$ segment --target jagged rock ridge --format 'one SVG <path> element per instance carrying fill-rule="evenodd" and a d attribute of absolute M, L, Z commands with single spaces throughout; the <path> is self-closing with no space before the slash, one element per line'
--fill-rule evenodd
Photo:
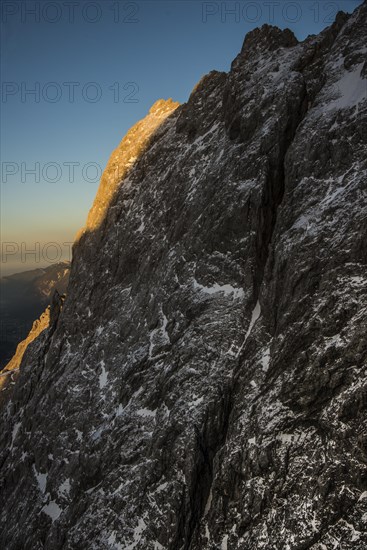
<path fill-rule="evenodd" d="M 47 329 L 52 330 L 56 323 L 65 299 L 65 295 L 60 295 L 55 288 L 52 298 L 51 304 L 47 306 L 45 310 L 37 320 L 35 320 L 26 338 L 19 343 L 12 358 L 0 372 L 0 406 L 7 400 L 14 384 L 18 376 L 23 357 L 31 343 L 39 337 L 43 331 Z"/>
<path fill-rule="evenodd" d="M 367 281 L 366 51 L 364 43 L 367 7 L 364 3 L 351 17 L 340 13 L 332 27 L 300 44 L 289 32 L 267 26 L 250 34 L 228 74 L 213 72 L 200 81 L 187 103 L 173 110 L 149 138 L 109 200 L 105 217 L 81 236 L 75 248 L 67 299 L 51 330 L 45 330 L 28 348 L 3 419 L 1 467 L 1 543 L 4 548 L 91 549 L 246 549 L 287 550 L 364 549 L 367 543 L 365 525 L 367 509 L 366 457 Z"/>
<path fill-rule="evenodd" d="M 29 270 L 0 278 L 0 371 L 5 367 L 12 357 L 20 340 L 25 339 L 32 328 L 33 323 L 44 311 L 51 301 L 53 293 L 56 289 L 61 294 L 65 293 L 68 283 L 70 268 L 70 262 L 62 261 L 44 268 Z"/>

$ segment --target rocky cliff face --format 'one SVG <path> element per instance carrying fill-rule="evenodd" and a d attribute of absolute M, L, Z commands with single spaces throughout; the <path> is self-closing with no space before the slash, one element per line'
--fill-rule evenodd
<path fill-rule="evenodd" d="M 8 549 L 94 549 L 179 550 L 216 549 L 317 550 L 366 548 L 367 480 L 366 411 L 367 329 L 366 228 L 367 200 L 366 3 L 350 17 L 340 13 L 332 27 L 300 44 L 290 32 L 266 26 L 249 34 L 229 73 L 212 72 L 200 81 L 186 105 L 173 108 L 145 139 L 135 159 L 122 160 L 123 179 L 103 204 L 103 214 L 83 232 L 75 246 L 70 282 L 63 310 L 28 348 L 3 416 L 1 431 L 1 547 Z"/>
<path fill-rule="evenodd" d="M 55 290 L 60 294 L 65 294 L 68 283 L 70 268 L 70 262 L 64 261 L 42 268 L 22 272 L 0 278 L 0 370 L 4 368 L 11 359 L 19 342 L 27 337 L 28 333 L 32 328 L 34 320 L 39 317 L 50 303 Z"/>
<path fill-rule="evenodd" d="M 15 384 L 18 377 L 21 364 L 28 347 L 35 340 L 47 329 L 54 330 L 55 325 L 62 308 L 65 299 L 65 295 L 60 295 L 55 288 L 52 298 L 51 303 L 40 316 L 37 320 L 33 322 L 31 329 L 25 339 L 20 342 L 17 346 L 14 354 L 12 358 L 0 372 L 0 407 L 7 402 L 9 397 L 11 400 L 12 386 Z"/>

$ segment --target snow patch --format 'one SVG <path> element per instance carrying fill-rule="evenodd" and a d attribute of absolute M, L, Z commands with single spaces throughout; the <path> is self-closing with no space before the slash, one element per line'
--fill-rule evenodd
<path fill-rule="evenodd" d="M 259 301 L 258 300 L 252 312 L 251 320 L 244 340 L 237 353 L 238 358 L 256 322 L 259 318 L 261 314 L 261 309 Z"/>
<path fill-rule="evenodd" d="M 245 190 L 250 189 L 254 187 L 258 184 L 258 181 L 254 179 L 249 179 L 251 180 L 243 180 L 238 182 L 237 184 L 237 188 L 242 191 Z"/>
<path fill-rule="evenodd" d="M 338 98 L 323 105 L 323 109 L 327 110 L 336 109 L 341 109 L 350 108 L 356 106 L 367 98 L 367 79 L 362 78 L 361 74 L 363 67 L 364 61 L 356 66 L 354 70 L 345 72 L 336 84 L 337 89 L 339 94 Z"/>
<path fill-rule="evenodd" d="M 146 526 L 145 522 L 143 518 L 138 519 L 138 524 L 137 526 L 134 530 L 133 538 L 133 542 L 125 547 L 125 550 L 133 550 L 139 543 L 141 539 L 142 535 L 142 534 L 146 528 Z"/>
<path fill-rule="evenodd" d="M 46 489 L 47 479 L 47 474 L 43 474 L 38 472 L 36 469 L 35 465 L 33 465 L 33 468 L 38 485 L 40 491 L 44 494 Z"/>
<path fill-rule="evenodd" d="M 101 369 L 101 373 L 99 377 L 99 385 L 100 389 L 103 389 L 107 384 L 108 373 L 107 372 L 105 368 L 105 364 L 103 360 L 100 363 Z"/>
<path fill-rule="evenodd" d="M 60 496 L 62 495 L 67 496 L 69 495 L 71 487 L 69 478 L 66 478 L 62 484 L 60 486 L 58 492 Z"/>
<path fill-rule="evenodd" d="M 145 225 L 144 220 L 142 220 L 140 225 L 138 229 L 137 228 L 137 232 L 142 233 L 144 231 Z"/>
<path fill-rule="evenodd" d="M 212 488 L 211 486 L 207 501 L 205 507 L 204 512 L 204 516 L 202 517 L 206 517 L 211 507 L 213 497 Z"/>
<path fill-rule="evenodd" d="M 283 443 L 289 443 L 293 441 L 293 436 L 294 435 L 285 433 L 281 433 L 276 436 L 277 437 L 275 438 Z"/>
<path fill-rule="evenodd" d="M 195 407 L 202 403 L 204 399 L 202 395 L 201 397 L 196 398 L 188 404 L 190 408 L 193 407 Z"/>
<path fill-rule="evenodd" d="M 116 531 L 112 532 L 110 536 L 108 537 L 107 542 L 108 543 L 110 547 L 114 548 L 114 550 L 123 550 L 123 546 L 119 543 L 116 542 Z"/>
<path fill-rule="evenodd" d="M 56 502 L 51 500 L 48 504 L 44 506 L 41 510 L 42 511 L 49 516 L 52 520 L 52 522 L 56 521 L 62 513 L 62 509 L 60 508 Z"/>
<path fill-rule="evenodd" d="M 13 449 L 13 446 L 17 435 L 20 428 L 21 424 L 22 423 L 19 422 L 15 423 L 12 432 L 12 436 L 11 447 L 9 448 Z"/>
<path fill-rule="evenodd" d="M 225 535 L 222 541 L 221 546 L 221 550 L 228 550 L 228 541 L 229 535 Z"/>
<path fill-rule="evenodd" d="M 351 279 L 352 283 L 358 286 L 364 286 L 367 284 L 367 280 L 360 276 L 353 276 L 349 279 Z"/>
<path fill-rule="evenodd" d="M 120 403 L 117 409 L 116 416 L 119 417 L 123 414 L 124 409 L 121 403 Z"/>
<path fill-rule="evenodd" d="M 157 489 L 153 492 L 158 493 L 165 490 L 168 485 L 168 484 L 169 483 L 165 482 L 161 484 L 156 488 Z"/>
<path fill-rule="evenodd" d="M 136 411 L 137 416 L 138 415 L 147 418 L 155 418 L 156 416 L 156 409 L 153 411 L 146 408 L 142 408 Z"/>
<path fill-rule="evenodd" d="M 268 370 L 270 362 L 270 347 L 268 347 L 264 352 L 260 360 L 261 366 L 262 364 L 262 369 L 265 373 Z"/>
<path fill-rule="evenodd" d="M 233 295 L 233 299 L 239 299 L 244 297 L 244 291 L 242 288 L 234 287 L 230 284 L 220 285 L 217 283 L 209 287 L 201 285 L 194 278 L 193 285 L 195 289 L 199 290 L 204 293 L 211 295 L 211 294 L 222 293 L 226 296 Z"/>
<path fill-rule="evenodd" d="M 143 387 L 142 386 L 136 391 L 135 391 L 129 400 L 125 407 L 124 408 L 120 402 L 118 409 L 117 410 L 116 416 L 121 416 L 126 409 L 128 409 L 131 404 L 143 391 Z"/>
<path fill-rule="evenodd" d="M 353 524 L 348 523 L 346 520 L 342 519 L 340 519 L 338 523 L 342 523 L 350 530 L 351 540 L 353 542 L 359 540 L 362 533 L 355 528 Z"/>
<path fill-rule="evenodd" d="M 325 348 L 326 350 L 330 348 L 331 347 L 339 347 L 343 345 L 343 342 L 341 338 L 340 334 L 338 334 L 331 337 L 328 337 L 324 339 L 325 341 Z"/>
<path fill-rule="evenodd" d="M 317 524 L 316 513 L 313 514 L 313 519 L 311 521 L 311 525 L 313 532 L 318 532 L 319 529 Z"/>
<path fill-rule="evenodd" d="M 154 348 L 158 345 L 171 344 L 170 339 L 167 330 L 168 320 L 166 316 L 163 312 L 162 307 L 161 309 L 162 323 L 161 327 L 154 329 L 150 334 L 149 357 L 151 360 L 154 356 Z"/>

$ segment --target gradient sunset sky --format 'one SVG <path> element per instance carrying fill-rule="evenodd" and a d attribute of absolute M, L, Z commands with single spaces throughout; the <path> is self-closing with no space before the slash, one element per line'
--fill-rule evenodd
<path fill-rule="evenodd" d="M 269 1 L 245 2 L 154 1 L 124 2 L 105 0 L 101 2 L 75 1 L 72 7 L 63 2 L 4 2 L 2 7 L 1 70 L 2 89 L 1 108 L 1 238 L 4 252 L 6 243 L 14 243 L 14 249 L 32 250 L 40 242 L 40 264 L 33 255 L 2 257 L 1 275 L 48 265 L 42 254 L 46 243 L 57 242 L 65 260 L 69 254 L 69 246 L 78 230 L 84 223 L 98 186 L 97 175 L 104 167 L 111 153 L 131 126 L 145 115 L 158 98 L 170 98 L 184 103 L 201 77 L 212 69 L 228 71 L 232 60 L 240 51 L 246 32 L 265 23 L 291 28 L 299 40 L 317 33 L 333 21 L 338 10 L 352 12 L 363 0 L 322 1 L 306 0 L 297 2 Z M 74 162 L 74 181 L 70 181 L 71 169 Z M 49 248 L 50 261 L 56 251 Z M 36 88 L 36 95 L 26 92 Z M 28 172 L 33 169 L 39 178 Z"/>

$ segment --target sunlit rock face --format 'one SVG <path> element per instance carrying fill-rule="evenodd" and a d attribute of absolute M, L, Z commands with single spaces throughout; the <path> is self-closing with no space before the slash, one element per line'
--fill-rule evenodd
<path fill-rule="evenodd" d="M 13 383 L 13 375 L 18 371 L 24 354 L 28 345 L 36 339 L 40 334 L 44 330 L 49 327 L 49 305 L 39 318 L 33 324 L 31 330 L 25 339 L 18 344 L 15 354 L 12 358 L 0 373 L 0 389 L 2 389 L 9 383 Z"/>
<path fill-rule="evenodd" d="M 12 358 L 20 341 L 26 339 L 28 334 L 32 329 L 33 322 L 42 314 L 50 303 L 55 290 L 60 294 L 64 294 L 68 284 L 70 268 L 70 262 L 64 261 L 46 267 L 29 270 L 0 278 L 0 372 Z"/>
<path fill-rule="evenodd" d="M 237 550 L 366 549 L 367 478 L 366 461 L 367 280 L 366 276 L 367 150 L 365 33 L 367 5 L 363 5 L 350 17 L 340 14 L 332 27 L 300 44 L 289 32 L 269 27 L 252 32 L 228 74 L 212 72 L 200 81 L 186 104 L 169 111 L 136 156 L 122 181 L 117 182 L 98 223 L 91 224 L 76 243 L 67 298 L 53 325 L 29 346 L 1 421 L 1 547 L 33 549 Z"/>
<path fill-rule="evenodd" d="M 175 102 L 170 99 L 166 101 L 161 99 L 156 102 L 151 108 L 148 115 L 131 128 L 118 146 L 113 152 L 103 173 L 98 191 L 92 207 L 89 213 L 86 226 L 83 231 L 92 231 L 97 229 L 106 216 L 110 204 L 116 192 L 121 181 L 123 181 L 137 160 L 143 153 L 155 131 L 174 110 L 179 106 L 179 102 Z"/>
<path fill-rule="evenodd" d="M 12 386 L 15 384 L 18 377 L 21 364 L 29 346 L 47 329 L 54 330 L 66 296 L 59 294 L 57 290 L 54 290 L 51 303 L 40 316 L 39 319 L 35 320 L 27 336 L 19 343 L 13 356 L 11 359 L 0 372 L 0 407 L 7 401 L 12 392 Z"/>

